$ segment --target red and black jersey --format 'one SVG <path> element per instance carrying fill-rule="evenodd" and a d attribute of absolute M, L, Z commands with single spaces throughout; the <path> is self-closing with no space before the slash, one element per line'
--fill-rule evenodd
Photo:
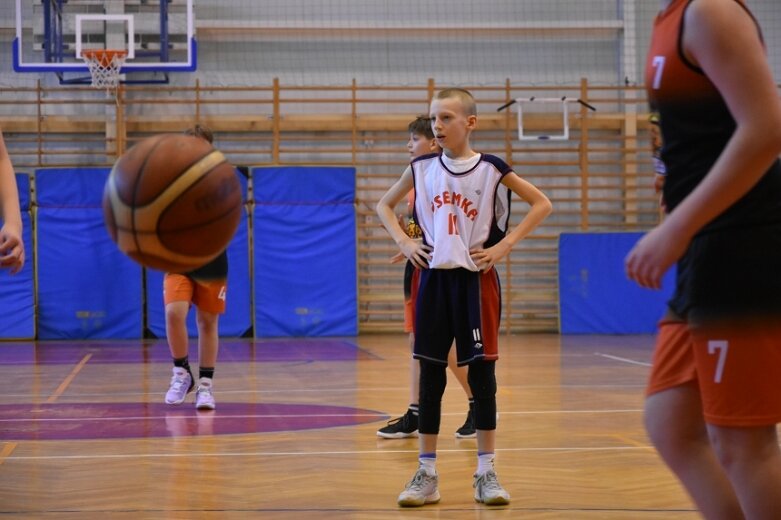
<path fill-rule="evenodd" d="M 674 0 L 656 18 L 646 65 L 646 85 L 652 107 L 659 112 L 663 139 L 661 154 L 667 173 L 664 189 L 664 198 L 668 211 L 672 211 L 703 179 L 721 154 L 736 128 L 736 123 L 719 91 L 702 70 L 688 60 L 683 51 L 682 42 L 685 31 L 685 12 L 693 0 Z M 777 160 L 756 186 L 741 199 L 707 226 L 703 231 L 749 224 L 781 221 L 781 166 Z M 741 0 L 736 0 L 746 11 L 752 16 Z"/>

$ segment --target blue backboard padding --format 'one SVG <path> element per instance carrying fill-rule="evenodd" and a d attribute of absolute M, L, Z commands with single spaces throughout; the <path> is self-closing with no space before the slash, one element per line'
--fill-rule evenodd
<path fill-rule="evenodd" d="M 220 337 L 241 337 L 252 327 L 251 292 L 251 281 L 249 261 L 248 217 L 243 215 L 236 233 L 228 247 L 228 257 L 229 271 L 225 313 L 219 317 L 218 324 Z M 163 296 L 163 272 L 147 269 L 146 274 L 147 306 L 147 326 L 156 337 L 165 337 L 165 314 Z M 196 313 L 194 309 L 188 313 L 187 326 L 190 337 L 197 337 Z"/>
<path fill-rule="evenodd" d="M 38 317 L 38 334 L 40 339 L 105 339 L 138 338 L 142 332 L 143 314 L 142 295 L 143 291 L 141 267 L 122 253 L 110 238 L 104 225 L 101 204 L 103 187 L 109 172 L 108 168 L 90 169 L 49 169 L 36 171 L 36 193 L 39 206 L 37 213 L 38 275 L 39 312 Z"/>
<path fill-rule="evenodd" d="M 7 269 L 0 269 L 0 339 L 32 339 L 35 335 L 35 312 L 34 267 L 34 250 L 32 240 L 32 227 L 29 211 L 23 209 L 21 213 L 23 229 L 22 235 L 25 251 L 25 263 L 21 271 L 12 276 Z M 22 183 L 19 183 L 20 196 L 22 191 L 29 188 L 29 183 L 26 188 Z M 26 175 L 21 175 L 25 180 L 30 178 Z M 18 183 L 21 177 L 17 175 Z M 0 218 L 0 228 L 3 224 Z"/>
<path fill-rule="evenodd" d="M 355 169 L 346 167 L 265 167 L 252 169 L 254 200 L 259 203 L 291 204 L 296 205 L 337 203 L 354 204 L 355 198 Z"/>
<path fill-rule="evenodd" d="M 257 337 L 312 336 L 351 336 L 357 334 L 356 227 L 354 202 L 355 192 L 355 170 L 351 168 L 286 168 L 254 168 L 252 175 L 257 203 L 254 215 L 255 328 Z"/>
<path fill-rule="evenodd" d="M 675 280 L 675 267 L 665 274 L 661 290 L 657 291 L 642 288 L 625 276 L 624 259 L 636 242 L 642 237 L 644 233 L 561 233 L 559 241 L 559 289 L 561 334 L 637 334 L 654 333 L 658 323 L 674 290 Z"/>

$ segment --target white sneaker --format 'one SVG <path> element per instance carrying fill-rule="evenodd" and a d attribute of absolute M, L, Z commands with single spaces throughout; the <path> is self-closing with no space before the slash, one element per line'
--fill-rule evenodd
<path fill-rule="evenodd" d="M 510 495 L 498 482 L 496 474 L 494 470 L 490 470 L 480 475 L 474 474 L 475 501 L 490 505 L 505 505 L 510 503 Z"/>
<path fill-rule="evenodd" d="M 165 403 L 175 405 L 181 404 L 185 399 L 186 395 L 193 389 L 194 385 L 192 377 L 186 369 L 179 367 L 174 367 L 169 389 L 166 394 L 165 399 Z"/>
<path fill-rule="evenodd" d="M 425 504 L 440 502 L 440 495 L 438 489 L 438 475 L 428 475 L 423 468 L 419 468 L 411 480 L 406 484 L 405 488 L 398 497 L 398 503 L 400 506 L 411 507 L 421 506 Z"/>
<path fill-rule="evenodd" d="M 198 387 L 196 391 L 196 409 L 203 410 L 213 410 L 216 406 L 212 391 L 212 378 L 201 377 L 199 381 Z"/>

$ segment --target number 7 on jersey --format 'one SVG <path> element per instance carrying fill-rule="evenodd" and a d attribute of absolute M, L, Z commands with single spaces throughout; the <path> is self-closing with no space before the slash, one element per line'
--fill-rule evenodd
<path fill-rule="evenodd" d="M 657 91 L 660 88 L 663 71 L 665 63 L 665 56 L 654 56 L 652 61 L 652 65 L 655 69 L 654 80 L 653 78 L 652 88 Z"/>

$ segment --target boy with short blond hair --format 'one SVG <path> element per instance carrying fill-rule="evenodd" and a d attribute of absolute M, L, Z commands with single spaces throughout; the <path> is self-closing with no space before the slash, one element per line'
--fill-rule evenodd
<path fill-rule="evenodd" d="M 514 245 L 534 230 L 551 211 L 550 201 L 540 190 L 521 178 L 503 161 L 497 157 L 472 151 L 469 138 L 477 123 L 476 102 L 465 89 L 453 88 L 440 91 L 431 102 L 429 114 L 435 138 L 444 152 L 440 155 L 428 155 L 415 159 L 377 204 L 377 212 L 384 225 L 407 258 L 422 270 L 417 301 L 414 357 L 420 361 L 419 468 L 398 498 L 400 506 L 418 506 L 439 501 L 436 449 L 441 415 L 441 400 L 446 384 L 447 355 L 455 338 L 458 365 L 469 365 L 468 378 L 473 395 L 479 462 L 474 477 L 475 500 L 490 505 L 508 504 L 510 497 L 498 482 L 494 466 L 496 415 L 496 391 L 495 362 L 498 358 L 498 339 L 501 298 L 495 264 L 509 253 Z M 414 217 L 422 232 L 422 240 L 412 240 L 398 224 L 393 209 L 413 187 L 415 191 Z M 532 206 L 524 218 L 508 233 L 510 199 L 513 192 Z"/>

